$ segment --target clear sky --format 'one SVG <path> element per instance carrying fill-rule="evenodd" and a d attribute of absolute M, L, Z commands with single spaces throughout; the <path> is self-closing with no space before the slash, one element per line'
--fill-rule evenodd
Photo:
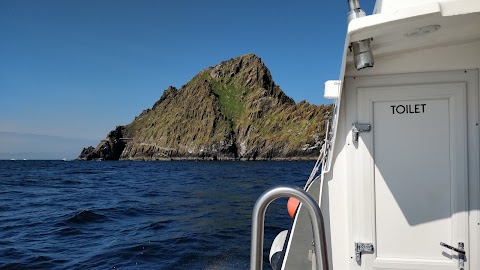
<path fill-rule="evenodd" d="M 80 0 L 76 1 L 52 0 L 0 0 L 0 132 L 5 131 L 99 140 L 117 125 L 128 124 L 143 110 L 152 106 L 170 84 L 179 88 L 201 70 L 222 61 L 252 52 L 261 57 L 271 72 L 274 80 L 296 102 L 303 100 L 316 104 L 328 102 L 322 98 L 324 81 L 338 78 L 344 44 L 348 6 L 346 0 L 285 1 L 281 0 L 192 0 L 122 1 Z M 368 15 L 372 13 L 374 0 L 364 0 L 360 3 Z"/>

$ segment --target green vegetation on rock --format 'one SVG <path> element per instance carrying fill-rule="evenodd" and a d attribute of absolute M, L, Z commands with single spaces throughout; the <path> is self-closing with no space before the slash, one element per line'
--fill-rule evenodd
<path fill-rule="evenodd" d="M 216 82 L 212 82 L 212 90 L 214 94 L 218 96 L 221 111 L 223 114 L 234 122 L 238 119 L 240 119 L 244 112 L 245 106 L 244 102 L 242 99 L 242 93 L 245 93 L 245 90 L 238 86 L 231 84 L 227 84 Z"/>

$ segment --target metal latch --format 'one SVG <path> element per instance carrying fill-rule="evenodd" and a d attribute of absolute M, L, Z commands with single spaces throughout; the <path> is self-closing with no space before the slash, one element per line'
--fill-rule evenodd
<path fill-rule="evenodd" d="M 458 258 L 459 268 L 460 270 L 464 270 L 464 263 L 466 259 L 466 253 L 464 248 L 464 244 L 463 242 L 459 242 L 458 244 L 458 248 L 455 248 L 449 245 L 442 242 L 440 242 L 440 245 L 457 252 L 458 254 Z"/>
<path fill-rule="evenodd" d="M 359 263 L 360 262 L 362 253 L 365 252 L 372 252 L 374 248 L 372 243 L 365 243 L 355 242 L 355 251 L 356 259 Z"/>
<path fill-rule="evenodd" d="M 360 132 L 370 132 L 371 128 L 371 125 L 369 124 L 353 123 L 352 126 L 352 136 L 353 142 L 358 142 L 358 137 Z"/>

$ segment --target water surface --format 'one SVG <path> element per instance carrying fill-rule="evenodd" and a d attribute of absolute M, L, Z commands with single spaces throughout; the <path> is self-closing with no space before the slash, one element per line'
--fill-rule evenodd
<path fill-rule="evenodd" d="M 314 162 L 126 162 L 0 161 L 0 268 L 5 269 L 233 269 L 249 269 L 251 213 L 255 201 L 262 192 L 275 185 L 284 184 L 303 186 L 313 166 Z M 279 199 L 270 206 L 267 212 L 265 254 L 267 253 L 274 236 L 282 230 L 290 227 L 292 221 L 287 214 L 286 199 Z M 264 269 L 269 269 L 268 262 L 264 261 Z"/>

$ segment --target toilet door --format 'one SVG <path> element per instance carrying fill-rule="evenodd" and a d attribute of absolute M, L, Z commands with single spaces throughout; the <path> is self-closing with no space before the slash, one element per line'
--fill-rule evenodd
<path fill-rule="evenodd" d="M 458 252 L 440 245 L 441 242 L 456 248 L 462 245 L 468 255 L 468 179 L 466 82 L 424 84 L 357 88 L 357 96 L 358 122 L 371 124 L 371 131 L 360 134 L 357 144 L 357 158 L 363 162 L 359 177 L 363 191 L 361 195 L 363 202 L 360 213 L 363 220 L 362 232 L 357 233 L 362 239 L 371 241 L 374 248 L 373 252 L 364 252 L 358 265 L 363 269 L 384 269 L 459 270 L 462 263 Z M 464 269 L 470 269 L 468 260 L 463 262 Z"/>

